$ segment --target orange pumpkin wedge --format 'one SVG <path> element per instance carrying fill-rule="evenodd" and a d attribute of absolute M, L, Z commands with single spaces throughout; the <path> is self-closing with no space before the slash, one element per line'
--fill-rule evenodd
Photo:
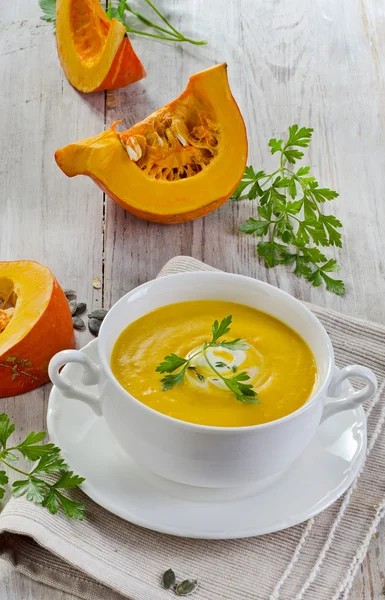
<path fill-rule="evenodd" d="M 0 399 L 30 391 L 48 381 L 48 363 L 54 354 L 63 349 L 74 348 L 74 332 L 68 303 L 63 291 L 49 269 L 35 261 L 13 261 L 9 262 L 0 262 Z"/>
<path fill-rule="evenodd" d="M 135 53 L 132 47 L 124 26 L 114 18 L 110 20 L 104 12 L 98 0 L 57 0 L 56 11 L 56 34 L 58 53 L 62 67 L 70 83 L 81 92 L 91 92 L 103 90 L 120 88 L 142 79 L 146 74 L 144 67 Z"/>
<path fill-rule="evenodd" d="M 108 130 L 96 136 L 69 145 L 55 152 L 56 162 L 66 175 L 70 177 L 81 174 L 89 176 L 114 200 L 124 208 L 140 218 L 161 223 L 178 223 L 204 216 L 224 203 L 237 187 L 244 173 L 247 156 L 247 137 L 243 119 L 229 87 L 226 65 L 222 64 L 198 73 L 191 77 L 186 89 L 177 99 L 161 108 L 127 131 L 120 133 L 116 132 L 116 123 Z"/>

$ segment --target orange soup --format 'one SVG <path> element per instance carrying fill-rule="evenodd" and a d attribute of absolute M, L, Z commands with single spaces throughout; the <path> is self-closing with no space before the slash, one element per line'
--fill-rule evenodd
<path fill-rule="evenodd" d="M 292 329 L 281 321 L 265 313 L 244 305 L 220 301 L 190 301 L 165 306 L 150 312 L 128 326 L 120 335 L 114 346 L 111 359 L 111 368 L 117 380 L 132 396 L 153 409 L 171 417 L 196 424 L 225 427 L 250 426 L 276 420 L 297 410 L 308 400 L 316 383 L 317 371 L 314 356 L 305 341 Z M 163 391 L 161 379 L 166 375 L 157 371 L 166 356 L 173 354 L 187 361 L 172 372 L 175 376 L 186 366 L 182 381 Z M 249 401 L 240 401 L 222 379 L 234 377 L 240 373 L 248 375 L 244 383 L 250 385 L 257 395 Z M 232 316 L 230 331 L 220 338 L 217 344 L 210 346 L 213 321 L 220 321 L 228 315 Z M 239 344 L 220 344 L 236 338 L 241 339 Z"/>

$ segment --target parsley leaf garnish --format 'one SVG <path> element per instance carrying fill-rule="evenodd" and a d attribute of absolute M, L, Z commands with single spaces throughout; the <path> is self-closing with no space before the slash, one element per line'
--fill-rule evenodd
<path fill-rule="evenodd" d="M 55 23 L 56 21 L 56 0 L 39 0 L 39 5 L 42 11 L 43 11 L 43 16 L 42 14 L 41 19 L 46 21 L 49 22 Z"/>
<path fill-rule="evenodd" d="M 25 477 L 12 483 L 12 495 L 16 497 L 25 496 L 27 500 L 47 508 L 54 515 L 60 507 L 68 517 L 80 519 L 84 517 L 85 508 L 83 504 L 74 501 L 58 490 L 75 488 L 83 482 L 84 478 L 79 476 L 68 470 L 68 466 L 60 455 L 60 449 L 52 443 L 40 444 L 46 436 L 45 432 L 30 432 L 25 439 L 16 446 L 7 447 L 8 440 L 15 429 L 15 425 L 11 423 L 7 414 L 3 413 L 0 416 L 0 460 L 4 465 Z M 14 465 L 19 459 L 18 454 L 35 464 L 30 472 L 22 470 Z M 4 497 L 5 491 L 4 485 L 8 484 L 8 476 L 3 469 L 0 473 L 0 499 Z M 43 476 L 57 474 L 56 482 Z"/>
<path fill-rule="evenodd" d="M 221 323 L 216 319 L 212 326 L 212 340 L 204 344 L 202 348 L 187 359 L 180 357 L 174 353 L 167 355 L 156 369 L 157 372 L 164 373 L 168 373 L 161 380 L 163 392 L 169 390 L 183 382 L 187 369 L 193 369 L 201 382 L 205 381 L 204 377 L 195 366 L 190 366 L 191 360 L 199 355 L 203 355 L 207 363 L 211 369 L 225 384 L 240 402 L 255 403 L 260 403 L 257 395 L 251 384 L 244 384 L 251 378 L 244 372 L 238 373 L 230 377 L 225 377 L 216 370 L 220 368 L 228 367 L 234 374 L 238 371 L 236 366 L 230 367 L 222 361 L 215 362 L 215 367 L 210 361 L 207 355 L 207 349 L 211 347 L 219 347 L 231 350 L 244 350 L 250 348 L 246 341 L 239 338 L 232 340 L 220 340 L 223 336 L 230 332 L 230 328 L 232 321 L 232 316 L 230 315 L 221 320 Z M 181 369 L 175 373 L 176 369 Z"/>
<path fill-rule="evenodd" d="M 232 322 L 232 317 L 230 314 L 229 316 L 223 319 L 219 325 L 218 320 L 215 320 L 212 326 L 212 342 L 210 343 L 216 343 L 220 337 L 221 337 L 227 334 L 230 330 L 230 326 Z"/>
<path fill-rule="evenodd" d="M 342 243 L 340 230 L 343 224 L 333 215 L 325 215 L 321 209 L 323 204 L 338 197 L 338 193 L 328 188 L 320 187 L 315 177 L 310 175 L 310 166 L 299 167 L 296 171 L 293 166 L 305 155 L 299 148 L 307 148 L 311 141 L 313 129 L 294 125 L 289 128 L 289 134 L 287 140 L 272 138 L 269 142 L 271 154 L 280 154 L 280 167 L 270 175 L 262 171 L 256 172 L 252 166 L 247 167 L 242 180 L 232 197 L 233 200 L 252 199 L 258 198 L 258 217 L 252 217 L 239 226 L 239 231 L 249 235 L 253 234 L 267 238 L 257 244 L 257 252 L 265 261 L 268 267 L 275 267 L 281 264 L 293 266 L 293 272 L 296 276 L 305 278 L 314 286 L 325 285 L 328 291 L 342 296 L 346 291 L 342 280 L 332 278 L 328 273 L 338 271 L 340 267 L 334 259 L 328 259 L 319 247 L 335 246 L 341 248 Z"/>
<path fill-rule="evenodd" d="M 188 362 L 187 360 L 178 356 L 174 353 L 166 356 L 164 360 L 156 369 L 156 371 L 161 373 L 168 372 L 170 373 Z"/>

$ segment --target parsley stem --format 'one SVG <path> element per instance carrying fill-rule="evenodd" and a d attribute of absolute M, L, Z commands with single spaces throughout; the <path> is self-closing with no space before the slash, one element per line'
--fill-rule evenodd
<path fill-rule="evenodd" d="M 126 25 L 126 27 L 127 31 L 131 33 L 148 37 L 170 41 L 175 42 L 184 41 L 184 40 L 173 38 L 175 37 L 167 37 L 162 35 L 158 35 L 138 30 L 133 29 Z"/>
<path fill-rule="evenodd" d="M 187 42 L 196 45 L 204 45 L 208 42 L 204 40 L 194 40 L 186 37 L 176 29 L 156 7 L 150 0 L 144 0 L 160 18 L 167 25 L 168 29 L 161 27 L 134 9 L 127 3 L 124 6 L 124 10 L 127 10 L 147 26 L 157 30 L 166 34 L 167 35 L 159 35 L 153 34 L 132 28 L 126 23 L 125 26 L 127 31 L 134 34 L 174 42 Z"/>
<path fill-rule="evenodd" d="M 173 26 L 167 19 L 157 8 L 151 1 L 152 0 L 144 0 L 161 19 L 177 36 L 181 36 L 180 32 L 173 27 Z"/>
<path fill-rule="evenodd" d="M 10 464 L 6 461 L 3 459 L 1 459 L 2 463 L 11 469 L 29 478 L 30 476 L 30 474 L 26 472 L 21 470 Z"/>
<path fill-rule="evenodd" d="M 154 23 L 150 20 L 140 13 L 132 8 L 127 2 L 125 5 L 125 9 L 132 13 L 135 16 L 141 21 L 148 26 L 162 32 L 180 39 L 181 35 L 179 33 L 177 34 Z"/>
<path fill-rule="evenodd" d="M 281 172 L 282 168 L 281 167 L 277 169 L 272 173 L 272 174 L 261 177 L 259 181 L 262 179 L 266 179 L 266 181 L 262 184 L 265 185 L 269 182 L 272 178 L 280 172 Z"/>

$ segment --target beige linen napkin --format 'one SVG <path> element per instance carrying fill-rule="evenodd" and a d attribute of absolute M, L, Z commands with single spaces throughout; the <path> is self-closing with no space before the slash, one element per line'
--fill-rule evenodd
<path fill-rule="evenodd" d="M 200 584 L 193 600 L 244 600 L 252 598 L 260 600 L 347 600 L 354 576 L 365 554 L 385 507 L 385 398 L 384 387 L 385 363 L 385 327 L 365 322 L 312 306 L 311 308 L 324 324 L 331 337 L 339 367 L 351 363 L 365 364 L 376 373 L 381 387 L 376 397 L 367 405 L 368 425 L 368 450 L 365 464 L 355 482 L 344 497 L 314 519 L 283 532 L 244 540 L 212 541 L 182 539 L 151 532 L 126 522 L 102 509 L 79 492 L 87 508 L 87 519 L 83 522 L 72 521 L 58 515 L 52 516 L 45 510 L 22 499 L 10 500 L 0 517 L 0 550 L 2 558 L 10 562 L 20 571 L 35 579 L 88 600 L 116 600 L 124 598 L 135 600 L 165 600 L 176 596 L 160 587 L 160 575 L 170 566 L 182 577 L 196 577 Z M 176 257 L 165 266 L 160 276 L 182 271 L 213 270 L 202 263 L 187 257 Z"/>

